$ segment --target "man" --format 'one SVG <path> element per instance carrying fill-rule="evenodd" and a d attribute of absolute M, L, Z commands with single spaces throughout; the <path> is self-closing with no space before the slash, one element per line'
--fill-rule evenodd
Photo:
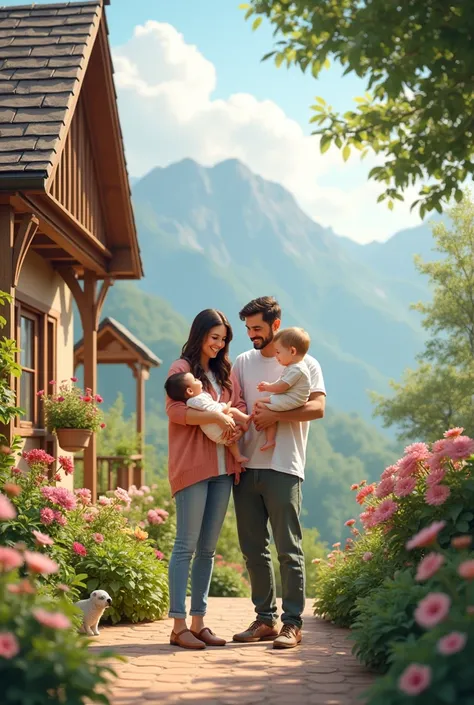
<path fill-rule="evenodd" d="M 241 442 L 241 451 L 250 459 L 238 485 L 234 487 L 234 497 L 240 545 L 248 568 L 257 619 L 244 631 L 233 636 L 234 641 L 247 642 L 274 640 L 273 648 L 293 648 L 301 642 L 302 613 L 305 605 L 305 575 L 300 517 L 306 449 L 310 421 L 324 417 L 326 395 L 320 364 L 307 354 L 304 360 L 311 374 L 311 393 L 305 405 L 291 411 L 275 412 L 265 408 L 256 410 L 253 423 Z M 250 302 L 238 314 L 244 322 L 254 349 L 240 355 L 235 361 L 234 371 L 240 384 L 249 412 L 256 401 L 266 393 L 257 392 L 257 385 L 262 381 L 272 382 L 280 377 L 283 369 L 276 359 L 273 339 L 281 324 L 281 309 L 274 297 L 261 297 Z M 272 530 L 280 564 L 283 603 L 282 628 L 279 634 L 275 628 L 277 617 L 274 575 L 269 547 L 269 523 Z M 259 450 L 264 441 L 263 429 L 276 422 L 278 426 L 275 446 L 265 451 Z"/>

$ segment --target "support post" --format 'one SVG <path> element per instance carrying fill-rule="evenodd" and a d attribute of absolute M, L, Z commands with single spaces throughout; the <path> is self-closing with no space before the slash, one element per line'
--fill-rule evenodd
<path fill-rule="evenodd" d="M 14 243 L 14 211 L 10 205 L 0 206 L 0 290 L 8 294 L 13 297 L 14 293 L 14 263 L 13 259 Z M 12 298 L 11 302 L 6 302 L 5 306 L 0 307 L 0 314 L 6 321 L 4 325 L 0 330 L 0 338 L 15 339 L 15 317 L 14 300 Z M 0 424 L 0 434 L 4 436 L 8 446 L 12 442 L 13 432 L 13 420 L 7 424 Z M 13 384 L 13 376 L 7 381 L 11 388 Z"/>
<path fill-rule="evenodd" d="M 133 368 L 133 374 L 136 381 L 136 431 L 140 438 L 140 442 L 138 451 L 142 456 L 142 460 L 135 465 L 133 473 L 133 483 L 138 487 L 144 484 L 144 470 L 143 459 L 145 443 L 145 382 L 149 376 L 148 370 L 142 365 L 138 363 Z"/>

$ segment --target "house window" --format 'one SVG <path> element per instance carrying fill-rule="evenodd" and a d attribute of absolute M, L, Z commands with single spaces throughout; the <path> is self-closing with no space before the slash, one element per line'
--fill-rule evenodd
<path fill-rule="evenodd" d="M 20 310 L 18 345 L 21 349 L 20 356 L 20 365 L 22 369 L 22 374 L 20 379 L 20 383 L 18 403 L 25 412 L 21 418 L 21 422 L 28 423 L 34 427 L 38 427 L 38 406 L 36 394 L 38 390 L 39 367 L 38 363 L 39 351 L 39 316 L 29 311 Z"/>

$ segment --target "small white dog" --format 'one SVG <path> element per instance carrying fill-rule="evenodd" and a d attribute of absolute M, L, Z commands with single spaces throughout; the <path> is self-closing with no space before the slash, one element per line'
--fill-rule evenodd
<path fill-rule="evenodd" d="M 109 594 L 103 590 L 96 590 L 91 593 L 89 598 L 76 602 L 75 605 L 80 608 L 83 613 L 83 623 L 80 629 L 80 633 L 84 633 L 90 636 L 99 636 L 98 625 L 104 611 L 112 604 L 112 600 Z"/>

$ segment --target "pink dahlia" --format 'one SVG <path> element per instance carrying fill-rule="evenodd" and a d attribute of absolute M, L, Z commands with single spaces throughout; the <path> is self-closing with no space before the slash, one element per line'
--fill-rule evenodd
<path fill-rule="evenodd" d="M 438 652 L 444 655 L 451 655 L 460 652 L 465 647 L 467 640 L 467 634 L 460 632 L 452 632 L 439 639 L 436 646 Z"/>
<path fill-rule="evenodd" d="M 445 485 L 435 484 L 428 488 L 425 494 L 425 502 L 429 505 L 433 506 L 437 506 L 442 505 L 446 501 L 450 494 L 450 488 Z"/>
<path fill-rule="evenodd" d="M 73 474 L 74 470 L 74 464 L 72 458 L 71 458 L 67 456 L 59 456 L 58 460 L 66 475 L 68 475 Z"/>
<path fill-rule="evenodd" d="M 78 378 L 74 376 L 69 379 L 74 383 L 76 383 L 78 380 Z"/>
<path fill-rule="evenodd" d="M 121 488 L 117 488 L 114 492 L 115 497 L 126 504 L 130 504 L 131 500 L 130 496 L 129 495 L 125 489 Z"/>
<path fill-rule="evenodd" d="M 467 580 L 474 580 L 474 559 L 470 559 L 463 562 L 458 566 L 458 574 L 463 578 Z"/>
<path fill-rule="evenodd" d="M 363 504 L 365 500 L 369 495 L 374 493 L 375 489 L 375 482 L 374 484 L 363 486 L 359 491 L 356 496 L 356 501 L 361 505 Z"/>
<path fill-rule="evenodd" d="M 155 549 L 155 555 L 158 560 L 163 560 L 164 558 L 164 554 L 160 551 Z"/>
<path fill-rule="evenodd" d="M 416 581 L 424 581 L 432 577 L 444 563 L 445 559 L 442 554 L 431 552 L 422 559 L 418 566 L 415 578 Z"/>
<path fill-rule="evenodd" d="M 104 536 L 100 533 L 93 533 L 92 536 L 93 540 L 97 543 L 103 543 L 104 541 Z"/>
<path fill-rule="evenodd" d="M 103 495 L 98 498 L 98 504 L 102 506 L 106 506 L 110 505 L 112 501 L 111 498 L 109 498 Z"/>
<path fill-rule="evenodd" d="M 464 427 L 454 427 L 448 430 L 449 431 L 444 432 L 443 436 L 446 438 L 456 438 L 460 436 L 461 436 L 464 431 Z"/>
<path fill-rule="evenodd" d="M 470 547 L 472 541 L 472 537 L 468 535 L 463 535 L 453 538 L 451 541 L 451 546 L 458 550 L 462 550 Z"/>
<path fill-rule="evenodd" d="M 7 521 L 15 518 L 17 514 L 16 510 L 14 506 L 6 496 L 0 493 L 0 521 Z"/>
<path fill-rule="evenodd" d="M 432 452 L 437 455 L 442 456 L 444 456 L 447 447 L 449 442 L 450 442 L 449 439 L 444 438 L 436 441 L 432 444 Z"/>
<path fill-rule="evenodd" d="M 435 521 L 429 526 L 423 529 L 409 540 L 406 545 L 407 550 L 411 550 L 415 548 L 425 547 L 434 543 L 437 539 L 439 532 L 445 527 L 446 523 L 445 521 Z"/>
<path fill-rule="evenodd" d="M 27 578 L 23 580 L 16 584 L 11 584 L 7 585 L 8 591 L 13 594 L 36 594 L 36 591 L 34 587 Z"/>
<path fill-rule="evenodd" d="M 360 514 L 360 519 L 365 529 L 371 528 L 375 526 L 377 522 L 375 519 L 375 514 L 376 510 L 374 506 L 368 506 L 365 511 Z"/>
<path fill-rule="evenodd" d="M 33 449 L 22 453 L 22 456 L 29 465 L 36 464 L 44 464 L 50 466 L 56 459 L 41 449 Z"/>
<path fill-rule="evenodd" d="M 399 497 L 404 497 L 410 495 L 416 487 L 417 481 L 415 477 L 402 477 L 397 481 L 395 485 L 394 494 Z"/>
<path fill-rule="evenodd" d="M 54 511 L 54 517 L 56 522 L 61 526 L 66 526 L 68 522 L 67 523 L 67 519 L 59 510 L 55 510 L 57 511 Z"/>
<path fill-rule="evenodd" d="M 418 465 L 419 459 L 416 455 L 407 455 L 399 461 L 397 465 L 398 473 L 397 473 L 399 478 L 408 477 L 416 473 L 418 469 Z"/>
<path fill-rule="evenodd" d="M 103 402 L 103 398 L 99 395 L 97 393 L 94 398 L 97 403 L 101 403 Z"/>
<path fill-rule="evenodd" d="M 418 442 L 410 445 L 405 448 L 404 452 L 405 456 L 409 455 L 414 457 L 418 460 L 424 460 L 430 457 L 430 453 L 429 449 L 426 443 Z"/>
<path fill-rule="evenodd" d="M 18 641 L 15 635 L 11 632 L 1 631 L 0 634 L 0 657 L 6 659 L 11 659 L 15 657 L 20 651 L 20 646 Z"/>
<path fill-rule="evenodd" d="M 32 614 L 39 623 L 49 628 L 61 630 L 71 628 L 71 621 L 63 614 L 58 612 L 50 612 L 38 607 L 37 609 L 32 610 Z"/>
<path fill-rule="evenodd" d="M 366 562 L 370 561 L 373 557 L 373 553 L 371 552 L 365 552 L 362 557 L 362 559 Z"/>
<path fill-rule="evenodd" d="M 392 466 L 388 466 L 382 473 L 381 476 L 381 480 L 384 480 L 393 476 L 397 474 L 398 470 L 398 466 L 396 465 L 390 465 Z"/>
<path fill-rule="evenodd" d="M 460 460 L 469 458 L 470 456 L 474 454 L 474 440 L 466 436 L 459 436 L 449 441 L 446 448 L 446 455 L 453 460 Z"/>
<path fill-rule="evenodd" d="M 445 619 L 448 615 L 451 604 L 451 599 L 447 594 L 438 592 L 432 592 L 420 601 L 414 613 L 415 620 L 422 628 L 429 629 L 435 626 Z"/>
<path fill-rule="evenodd" d="M 40 510 L 40 517 L 41 523 L 45 525 L 46 526 L 50 525 L 54 522 L 55 514 L 54 516 L 54 511 L 50 508 L 47 507 Z"/>
<path fill-rule="evenodd" d="M 446 471 L 443 467 L 438 469 L 433 469 L 426 477 L 426 484 L 429 486 L 433 486 L 439 484 L 444 478 L 446 474 Z"/>
<path fill-rule="evenodd" d="M 158 514 L 155 510 L 149 510 L 147 513 L 147 519 L 150 524 L 154 525 L 158 525 L 162 523 L 163 523 L 163 518 L 160 516 Z"/>
<path fill-rule="evenodd" d="M 359 485 L 357 484 L 352 484 L 351 487 L 351 491 L 355 491 L 359 489 Z"/>
<path fill-rule="evenodd" d="M 36 543 L 38 545 L 44 546 L 53 545 L 54 541 L 50 536 L 35 530 L 33 530 L 32 533 L 35 537 Z"/>
<path fill-rule="evenodd" d="M 35 552 L 25 551 L 24 556 L 26 564 L 30 571 L 36 573 L 46 575 L 56 573 L 58 570 L 58 566 L 55 562 L 45 555 Z"/>
<path fill-rule="evenodd" d="M 381 481 L 376 488 L 375 493 L 374 493 L 377 498 L 382 499 L 386 497 L 392 493 L 394 489 L 395 485 L 395 477 L 391 476 L 381 480 Z"/>
<path fill-rule="evenodd" d="M 64 509 L 67 510 L 72 510 L 76 508 L 77 504 L 76 499 L 74 495 L 71 491 L 66 488 L 62 487 L 55 487 L 55 496 L 53 501 Z"/>
<path fill-rule="evenodd" d="M 356 520 L 354 519 L 350 519 L 345 522 L 345 526 L 350 527 L 354 526 L 356 522 Z"/>
<path fill-rule="evenodd" d="M 432 674 L 431 667 L 414 663 L 413 663 L 404 670 L 398 681 L 398 689 L 409 696 L 417 696 L 428 688 L 431 684 Z"/>
<path fill-rule="evenodd" d="M 87 554 L 87 550 L 84 545 L 78 542 L 73 542 L 72 547 L 73 552 L 77 554 L 78 555 L 85 557 Z"/>
<path fill-rule="evenodd" d="M 82 505 L 87 506 L 91 504 L 91 490 L 90 490 L 86 488 L 80 488 L 75 490 L 75 494 L 76 496 L 79 500 Z"/>
<path fill-rule="evenodd" d="M 377 524 L 386 522 L 394 515 L 398 508 L 398 504 L 391 499 L 385 499 L 377 507 L 373 517 L 373 521 Z"/>
<path fill-rule="evenodd" d="M 22 554 L 16 550 L 12 548 L 4 546 L 0 546 L 0 572 L 8 572 L 17 568 L 23 565 L 24 560 Z"/>

